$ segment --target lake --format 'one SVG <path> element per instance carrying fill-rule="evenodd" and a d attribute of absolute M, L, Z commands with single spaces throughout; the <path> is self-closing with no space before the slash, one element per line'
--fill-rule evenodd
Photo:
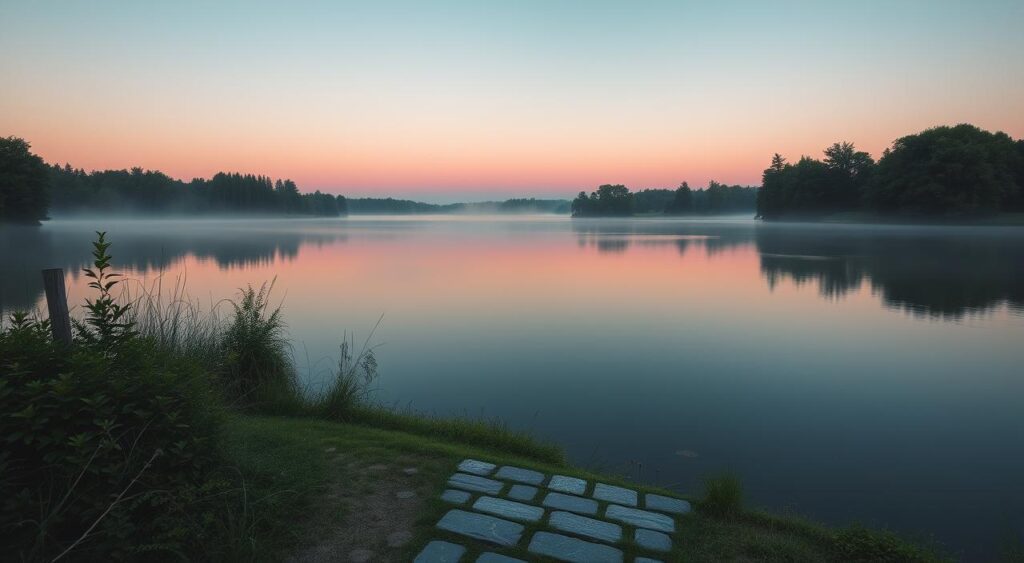
<path fill-rule="evenodd" d="M 992 559 L 1004 542 L 1024 528 L 1024 228 L 765 224 L 742 218 L 706 220 L 585 220 L 554 216 L 355 216 L 343 219 L 109 220 L 56 220 L 41 227 L 0 230 L 0 309 L 43 307 L 40 269 L 59 266 L 76 273 L 88 261 L 93 230 L 109 231 L 115 265 L 149 284 L 163 273 L 165 286 L 184 275 L 190 295 L 209 303 L 232 297 L 240 286 L 276 279 L 274 295 L 283 305 L 300 370 L 309 386 L 319 385 L 337 358 L 337 345 L 347 332 L 363 340 L 383 314 L 373 339 L 382 374 L 376 396 L 381 402 L 441 415 L 495 417 L 562 445 L 574 462 L 690 493 L 699 493 L 702 476 L 728 470 L 741 476 L 750 504 L 836 524 L 859 522 L 937 541 L 966 559 Z M 84 277 L 69 276 L 69 298 L 76 304 L 86 295 Z"/>

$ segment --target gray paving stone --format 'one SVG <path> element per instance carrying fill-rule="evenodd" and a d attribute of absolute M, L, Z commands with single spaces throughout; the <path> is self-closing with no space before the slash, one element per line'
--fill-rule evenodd
<path fill-rule="evenodd" d="M 663 561 L 659 560 L 657 560 L 645 557 L 637 557 L 634 559 L 634 563 L 664 563 Z"/>
<path fill-rule="evenodd" d="M 538 507 L 503 499 L 484 496 L 477 499 L 473 506 L 475 510 L 511 519 L 532 522 L 540 521 L 544 514 L 544 509 Z"/>
<path fill-rule="evenodd" d="M 495 469 L 496 465 L 492 463 L 471 459 L 464 459 L 458 466 L 458 470 L 462 472 L 484 476 L 488 475 Z"/>
<path fill-rule="evenodd" d="M 533 485 L 537 485 L 543 482 L 544 478 L 544 474 L 536 471 L 510 466 L 502 466 L 495 475 L 495 477 Z"/>
<path fill-rule="evenodd" d="M 441 494 L 441 499 L 454 504 L 465 504 L 471 497 L 470 493 L 463 491 L 451 489 L 447 489 Z"/>
<path fill-rule="evenodd" d="M 414 563 L 457 563 L 465 552 L 466 548 L 460 545 L 444 541 L 436 540 L 431 542 L 414 558 Z"/>
<path fill-rule="evenodd" d="M 544 506 L 557 509 L 584 514 L 593 515 L 597 513 L 598 504 L 595 500 L 554 492 L 547 494 L 542 502 Z"/>
<path fill-rule="evenodd" d="M 605 516 L 609 519 L 635 526 L 673 534 L 675 530 L 675 524 L 672 518 L 663 514 L 611 504 L 606 509 Z"/>
<path fill-rule="evenodd" d="M 506 496 L 513 499 L 527 502 L 532 501 L 536 496 L 539 488 L 527 485 L 516 484 L 511 487 Z"/>
<path fill-rule="evenodd" d="M 586 490 L 587 484 L 585 480 L 567 476 L 555 475 L 551 479 L 547 486 L 550 489 L 560 492 L 578 495 L 583 495 Z"/>
<path fill-rule="evenodd" d="M 527 550 L 533 553 L 572 563 L 621 563 L 623 559 L 623 551 L 606 545 L 593 543 L 563 535 L 546 532 L 537 532 L 533 536 Z"/>
<path fill-rule="evenodd" d="M 476 563 L 526 563 L 525 561 L 503 555 L 490 552 L 482 553 L 476 560 Z"/>
<path fill-rule="evenodd" d="M 462 535 L 503 546 L 511 546 L 517 544 L 521 538 L 524 530 L 523 526 L 519 524 L 487 515 L 472 513 L 457 509 L 453 509 L 446 513 L 437 524 L 438 528 Z"/>
<path fill-rule="evenodd" d="M 640 528 L 635 531 L 634 539 L 637 545 L 649 550 L 665 552 L 671 551 L 672 547 L 671 537 L 663 533 Z"/>
<path fill-rule="evenodd" d="M 691 506 L 689 502 L 683 500 L 656 494 L 645 494 L 645 507 L 650 510 L 654 510 L 662 512 L 677 514 L 688 514 L 691 510 Z"/>
<path fill-rule="evenodd" d="M 460 473 L 455 473 L 448 481 L 448 486 L 476 492 L 481 492 L 493 495 L 498 494 L 505 485 L 501 482 L 479 476 Z"/>
<path fill-rule="evenodd" d="M 622 537 L 622 529 L 619 525 L 574 514 L 569 512 L 555 511 L 551 516 L 548 523 L 550 527 L 566 532 L 612 543 L 618 543 Z"/>
<path fill-rule="evenodd" d="M 600 483 L 596 483 L 592 496 L 593 498 L 627 506 L 637 506 L 638 496 L 636 491 L 616 486 Z"/>

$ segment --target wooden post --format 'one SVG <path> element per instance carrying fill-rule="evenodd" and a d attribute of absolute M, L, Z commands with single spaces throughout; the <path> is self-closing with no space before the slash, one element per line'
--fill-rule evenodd
<path fill-rule="evenodd" d="M 48 308 L 52 334 L 55 341 L 70 345 L 72 340 L 71 326 L 66 294 L 63 268 L 42 270 L 45 292 Z"/>

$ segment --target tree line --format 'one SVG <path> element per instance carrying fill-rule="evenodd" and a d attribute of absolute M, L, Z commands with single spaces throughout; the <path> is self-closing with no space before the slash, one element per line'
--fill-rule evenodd
<path fill-rule="evenodd" d="M 602 185 L 589 194 L 581 191 L 571 204 L 571 212 L 574 217 L 599 216 L 624 216 L 662 214 L 667 215 L 708 215 L 753 212 L 756 205 L 758 188 L 735 185 L 731 186 L 712 181 L 706 188 L 692 189 L 686 181 L 676 189 L 646 189 L 633 193 L 624 185 Z"/>
<path fill-rule="evenodd" d="M 891 148 L 885 150 L 878 161 L 848 142 L 836 143 L 825 149 L 823 160 L 803 156 L 794 164 L 776 153 L 763 173 L 762 187 L 757 198 L 757 215 L 763 219 L 798 218 L 816 218 L 836 213 L 855 212 L 906 217 L 949 218 L 980 216 L 1024 211 L 1024 140 L 1015 140 L 1001 132 L 992 133 L 968 124 L 941 126 L 897 139 Z"/>
<path fill-rule="evenodd" d="M 344 197 L 319 192 L 301 193 L 295 183 L 288 179 L 273 180 L 268 176 L 220 172 L 209 179 L 197 178 L 187 182 L 172 178 L 161 172 L 138 168 L 87 172 L 70 166 L 48 165 L 38 156 L 31 152 L 29 143 L 17 137 L 0 138 L 0 222 L 38 223 L 50 214 L 196 214 L 227 213 L 338 216 L 347 213 L 347 203 Z"/>

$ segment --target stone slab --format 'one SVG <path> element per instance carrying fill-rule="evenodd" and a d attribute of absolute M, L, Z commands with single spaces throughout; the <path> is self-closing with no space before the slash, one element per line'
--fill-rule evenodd
<path fill-rule="evenodd" d="M 596 499 L 626 506 L 637 506 L 638 500 L 638 496 L 636 491 L 612 485 L 597 483 L 591 496 Z"/>
<path fill-rule="evenodd" d="M 645 507 L 650 510 L 654 510 L 674 514 L 688 514 L 691 510 L 691 506 L 689 502 L 683 500 L 656 494 L 645 494 Z"/>
<path fill-rule="evenodd" d="M 503 546 L 511 546 L 517 544 L 521 538 L 524 530 L 523 526 L 517 523 L 486 515 L 473 513 L 457 509 L 452 509 L 443 516 L 437 524 L 437 528 L 483 541 Z"/>
<path fill-rule="evenodd" d="M 548 483 L 548 488 L 559 492 L 578 495 L 583 495 L 587 487 L 587 482 L 582 479 L 566 476 L 558 475 L 554 475 Z"/>
<path fill-rule="evenodd" d="M 527 563 L 520 559 L 510 557 L 503 555 L 490 552 L 485 552 L 476 559 L 476 563 Z"/>
<path fill-rule="evenodd" d="M 544 474 L 533 470 L 526 469 L 510 466 L 502 466 L 495 475 L 497 478 L 510 480 L 533 485 L 538 485 L 544 481 Z"/>
<path fill-rule="evenodd" d="M 511 487 L 506 496 L 513 499 L 521 501 L 532 501 L 536 496 L 539 489 L 535 487 L 527 485 L 516 484 Z"/>
<path fill-rule="evenodd" d="M 472 508 L 482 513 L 483 512 L 510 519 L 532 522 L 537 522 L 544 516 L 544 509 L 539 507 L 508 500 L 492 497 L 484 496 L 477 499 Z"/>
<path fill-rule="evenodd" d="M 669 552 L 672 548 L 671 538 L 667 535 L 663 533 L 642 528 L 638 528 L 635 532 L 634 539 L 636 544 L 646 549 L 654 551 Z"/>
<path fill-rule="evenodd" d="M 455 504 L 465 504 L 471 497 L 470 493 L 463 491 L 452 489 L 446 489 L 441 496 L 442 500 Z"/>
<path fill-rule="evenodd" d="M 480 492 L 493 495 L 497 495 L 504 486 L 504 483 L 483 477 L 461 473 L 456 473 L 449 478 L 447 486 L 476 492 Z"/>
<path fill-rule="evenodd" d="M 675 523 L 672 518 L 663 514 L 612 504 L 607 507 L 605 514 L 606 518 L 638 527 L 669 533 L 675 532 Z"/>
<path fill-rule="evenodd" d="M 532 553 L 572 563 L 623 563 L 623 552 L 619 549 L 566 536 L 547 532 L 537 532 L 533 536 L 527 549 Z"/>
<path fill-rule="evenodd" d="M 460 545 L 444 541 L 436 540 L 431 542 L 414 558 L 414 563 L 457 563 L 465 552 L 466 548 Z"/>
<path fill-rule="evenodd" d="M 458 466 L 458 471 L 478 475 L 484 476 L 488 475 L 496 468 L 495 464 L 472 459 L 464 459 Z"/>
<path fill-rule="evenodd" d="M 544 506 L 557 509 L 589 515 L 593 515 L 597 513 L 598 504 L 595 500 L 554 492 L 547 494 L 542 502 Z"/>
<path fill-rule="evenodd" d="M 611 543 L 618 543 L 622 537 L 622 529 L 619 525 L 574 514 L 568 512 L 554 511 L 548 522 L 549 526 L 561 531 Z"/>

